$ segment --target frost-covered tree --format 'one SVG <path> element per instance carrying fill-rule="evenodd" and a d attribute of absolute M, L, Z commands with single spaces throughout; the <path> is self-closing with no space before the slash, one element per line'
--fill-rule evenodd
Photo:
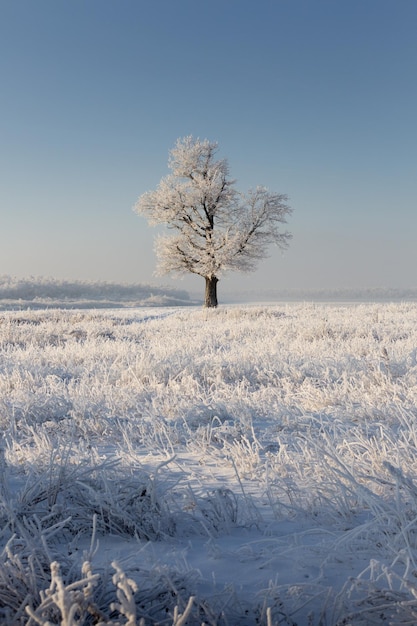
<path fill-rule="evenodd" d="M 287 195 L 271 192 L 262 186 L 243 194 L 236 190 L 235 181 L 230 178 L 228 162 L 224 159 L 216 159 L 217 143 L 195 139 L 190 136 L 178 140 L 170 153 L 169 166 L 172 173 L 161 180 L 157 188 L 140 196 L 134 208 L 137 213 L 146 217 L 151 225 L 165 224 L 175 233 L 158 236 L 156 244 L 159 274 L 172 273 L 178 275 L 190 272 L 205 278 L 205 307 L 217 307 L 217 284 L 220 276 L 228 270 L 253 271 L 259 261 L 267 256 L 267 247 L 274 242 L 281 248 L 287 247 L 292 234 L 280 230 L 291 210 L 287 204 Z"/>

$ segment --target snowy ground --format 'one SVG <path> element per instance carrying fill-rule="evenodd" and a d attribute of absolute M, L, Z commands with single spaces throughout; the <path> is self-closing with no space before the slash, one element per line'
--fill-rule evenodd
<path fill-rule="evenodd" d="M 18 624 L 136 624 L 315 625 L 417 624 L 417 304 L 344 305 L 303 304 L 230 307 L 209 311 L 194 308 L 93 311 L 50 310 L 0 313 L 0 417 L 3 436 L 0 482 L 0 623 L 8 626 Z"/>

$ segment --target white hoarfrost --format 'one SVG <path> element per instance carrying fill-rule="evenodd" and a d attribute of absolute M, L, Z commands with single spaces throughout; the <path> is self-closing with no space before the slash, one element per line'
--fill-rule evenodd
<path fill-rule="evenodd" d="M 226 159 L 216 160 L 217 143 L 187 137 L 179 140 L 171 153 L 169 163 L 172 173 L 161 180 L 156 190 L 143 194 L 135 205 L 135 211 L 146 217 L 151 225 L 166 224 L 175 234 L 160 235 L 157 240 L 156 250 L 159 261 L 158 268 L 160 274 L 172 273 L 177 275 L 190 272 L 201 276 L 207 280 L 217 280 L 227 270 L 251 271 L 255 269 L 257 262 L 267 256 L 268 246 L 274 243 L 285 249 L 292 235 L 280 229 L 291 211 L 287 204 L 287 195 L 270 192 L 265 187 L 259 187 L 245 195 L 236 190 L 235 181 L 229 178 L 229 167 Z"/>
<path fill-rule="evenodd" d="M 0 314 L 0 420 L 2 439 L 0 462 L 0 623 L 6 625 L 185 625 L 323 625 L 417 624 L 417 304 L 401 304 L 333 305 L 302 304 L 224 308 L 220 310 L 177 309 L 78 311 L 53 310 L 6 312 Z"/>

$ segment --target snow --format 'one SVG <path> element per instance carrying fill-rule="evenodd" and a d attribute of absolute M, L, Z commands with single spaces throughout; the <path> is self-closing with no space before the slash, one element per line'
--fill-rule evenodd
<path fill-rule="evenodd" d="M 257 624 L 411 624 L 417 622 L 417 426 L 417 304 L 292 304 L 237 306 L 208 310 L 175 307 L 130 309 L 5 311 L 0 314 L 0 421 L 3 433 L 0 484 L 1 555 L 0 562 L 0 623 L 5 624 Z"/>

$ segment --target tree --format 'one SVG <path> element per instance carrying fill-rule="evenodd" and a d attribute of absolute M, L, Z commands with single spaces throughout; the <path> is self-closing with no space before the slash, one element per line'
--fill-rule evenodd
<path fill-rule="evenodd" d="M 158 236 L 156 243 L 159 274 L 172 273 L 178 275 L 190 272 L 205 278 L 205 307 L 217 307 L 217 284 L 221 275 L 228 270 L 253 271 L 259 261 L 267 256 L 267 247 L 274 242 L 281 248 L 287 248 L 291 233 L 281 231 L 280 226 L 286 223 L 287 216 L 293 211 L 287 206 L 287 195 L 270 192 L 264 187 L 258 187 L 244 195 L 235 189 L 235 181 L 229 178 L 229 167 L 226 159 L 216 160 L 217 144 L 207 140 L 201 141 L 190 136 L 178 140 L 170 153 L 169 166 L 172 173 L 161 180 L 157 188 L 140 196 L 134 208 L 137 213 L 146 217 L 151 225 L 165 224 L 175 233 Z"/>

